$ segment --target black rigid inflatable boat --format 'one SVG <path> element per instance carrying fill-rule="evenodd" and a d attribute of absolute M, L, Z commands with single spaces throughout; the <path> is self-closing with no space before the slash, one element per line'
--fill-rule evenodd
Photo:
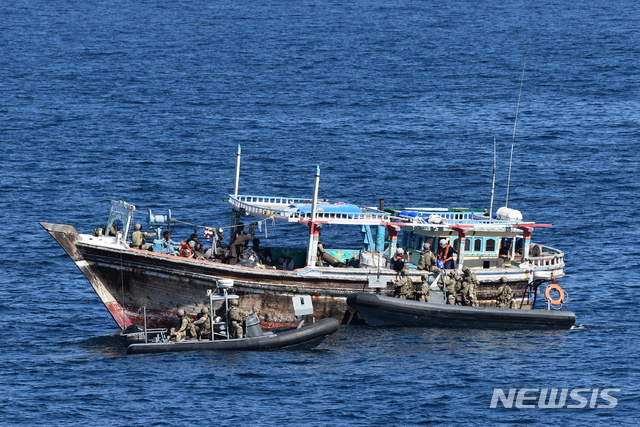
<path fill-rule="evenodd" d="M 369 325 L 377 327 L 398 326 L 408 326 L 483 329 L 530 329 L 535 330 L 558 329 L 570 329 L 575 323 L 575 314 L 569 311 L 538 309 L 525 310 L 517 309 L 461 306 L 401 299 L 368 293 L 356 293 L 347 297 L 347 304 L 356 310 Z"/>
<path fill-rule="evenodd" d="M 274 332 L 265 332 L 258 336 L 235 339 L 221 339 L 193 341 L 181 341 L 177 342 L 162 338 L 156 333 L 149 343 L 146 338 L 140 342 L 133 342 L 127 346 L 127 353 L 132 354 L 173 352 L 203 350 L 225 350 L 229 351 L 252 350 L 264 350 L 287 349 L 302 350 L 311 349 L 317 346 L 329 335 L 335 332 L 339 326 L 339 321 L 333 318 L 326 318 L 313 323 L 297 328 Z M 138 337 L 145 332 L 138 332 Z"/>

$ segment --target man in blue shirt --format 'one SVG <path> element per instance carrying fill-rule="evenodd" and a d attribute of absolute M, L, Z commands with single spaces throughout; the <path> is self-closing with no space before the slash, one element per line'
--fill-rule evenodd
<path fill-rule="evenodd" d="M 164 231 L 163 235 L 164 239 L 162 243 L 163 251 L 164 254 L 173 254 L 177 253 L 177 248 L 175 247 L 179 247 L 181 246 L 180 242 L 176 242 L 172 240 L 171 239 L 171 233 L 168 231 Z"/>

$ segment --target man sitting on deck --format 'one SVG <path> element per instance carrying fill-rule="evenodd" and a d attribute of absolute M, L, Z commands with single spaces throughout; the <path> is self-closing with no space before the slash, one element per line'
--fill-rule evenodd
<path fill-rule="evenodd" d="M 178 309 L 177 313 L 178 315 L 178 319 L 176 327 L 170 329 L 170 336 L 178 342 L 183 340 L 188 337 L 190 339 L 196 339 L 197 335 L 196 329 L 191 320 L 185 313 L 183 309 Z"/>
<path fill-rule="evenodd" d="M 152 245 L 146 244 L 146 237 L 152 237 L 156 236 L 156 233 L 151 233 L 142 231 L 142 226 L 138 222 L 134 227 L 134 231 L 131 236 L 131 241 L 130 246 L 131 248 L 147 250 L 151 250 Z"/>

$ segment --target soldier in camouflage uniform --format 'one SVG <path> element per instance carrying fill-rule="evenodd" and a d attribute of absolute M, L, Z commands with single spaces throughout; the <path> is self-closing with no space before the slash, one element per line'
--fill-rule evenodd
<path fill-rule="evenodd" d="M 475 273 L 471 272 L 470 267 L 464 267 L 463 271 L 464 275 L 462 282 L 462 286 L 461 290 L 463 298 L 463 304 L 467 306 L 471 306 L 476 307 L 479 305 L 476 296 L 476 290 L 478 283 Z"/>
<path fill-rule="evenodd" d="M 423 249 L 420 254 L 419 262 L 418 263 L 417 268 L 421 270 L 425 270 L 438 274 L 442 272 L 442 270 L 436 267 L 436 261 L 437 259 L 435 255 L 431 250 L 431 246 L 428 242 L 424 244 Z"/>
<path fill-rule="evenodd" d="M 178 309 L 177 313 L 178 315 L 178 321 L 176 327 L 170 329 L 170 336 L 176 341 L 181 341 L 185 338 L 196 339 L 197 335 L 196 329 L 191 320 L 185 313 L 183 309 Z"/>
<path fill-rule="evenodd" d="M 211 318 L 209 314 L 209 310 L 207 307 L 203 307 L 199 315 L 197 320 L 193 322 L 193 323 L 196 328 L 197 332 L 197 336 L 199 340 L 204 339 L 211 339 Z"/>
<path fill-rule="evenodd" d="M 444 284 L 446 294 L 447 298 L 447 304 L 454 305 L 456 302 L 456 297 L 458 289 L 458 281 L 456 277 L 456 272 L 452 271 L 447 275 L 442 276 Z"/>
<path fill-rule="evenodd" d="M 149 250 L 153 247 L 151 245 L 146 244 L 146 238 L 156 236 L 156 233 L 151 233 L 142 231 L 142 227 L 139 223 L 134 225 L 134 231 L 131 236 L 131 240 L 130 247 L 138 249 Z"/>
<path fill-rule="evenodd" d="M 399 274 L 397 279 L 393 281 L 394 285 L 394 296 L 401 299 L 410 299 L 413 293 L 412 286 L 412 281 L 407 275 L 406 271 L 402 270 Z"/>
<path fill-rule="evenodd" d="M 501 286 L 497 289 L 496 300 L 497 306 L 500 308 L 511 308 L 513 301 L 513 291 L 507 283 L 507 278 L 503 276 L 500 278 Z"/>
<path fill-rule="evenodd" d="M 415 300 L 423 302 L 429 302 L 429 290 L 428 275 L 423 275 L 421 282 L 416 285 Z"/>
<path fill-rule="evenodd" d="M 243 327 L 243 321 L 247 314 L 246 312 L 239 307 L 239 303 L 237 299 L 233 299 L 229 301 L 231 305 L 227 314 L 228 318 L 230 338 L 243 338 L 244 334 Z"/>

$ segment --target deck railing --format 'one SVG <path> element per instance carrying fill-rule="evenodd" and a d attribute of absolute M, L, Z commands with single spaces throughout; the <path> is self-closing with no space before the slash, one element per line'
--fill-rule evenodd
<path fill-rule="evenodd" d="M 303 203 L 308 204 L 312 203 L 311 199 L 237 195 L 230 198 L 229 202 L 236 210 L 243 211 L 244 213 L 261 217 L 273 218 L 293 222 L 309 220 L 312 213 L 286 209 L 291 205 Z M 321 209 L 316 212 L 316 220 L 337 223 L 347 223 L 351 222 L 362 223 L 384 223 L 391 222 L 390 215 L 384 212 L 364 207 L 359 207 L 360 212 L 323 212 Z M 321 208 L 322 204 L 317 205 Z"/>
<path fill-rule="evenodd" d="M 554 248 L 546 246 L 542 246 L 542 253 L 546 253 L 550 254 L 537 257 L 530 257 L 530 261 L 533 267 L 555 267 L 560 265 L 564 265 L 564 252 Z"/>

